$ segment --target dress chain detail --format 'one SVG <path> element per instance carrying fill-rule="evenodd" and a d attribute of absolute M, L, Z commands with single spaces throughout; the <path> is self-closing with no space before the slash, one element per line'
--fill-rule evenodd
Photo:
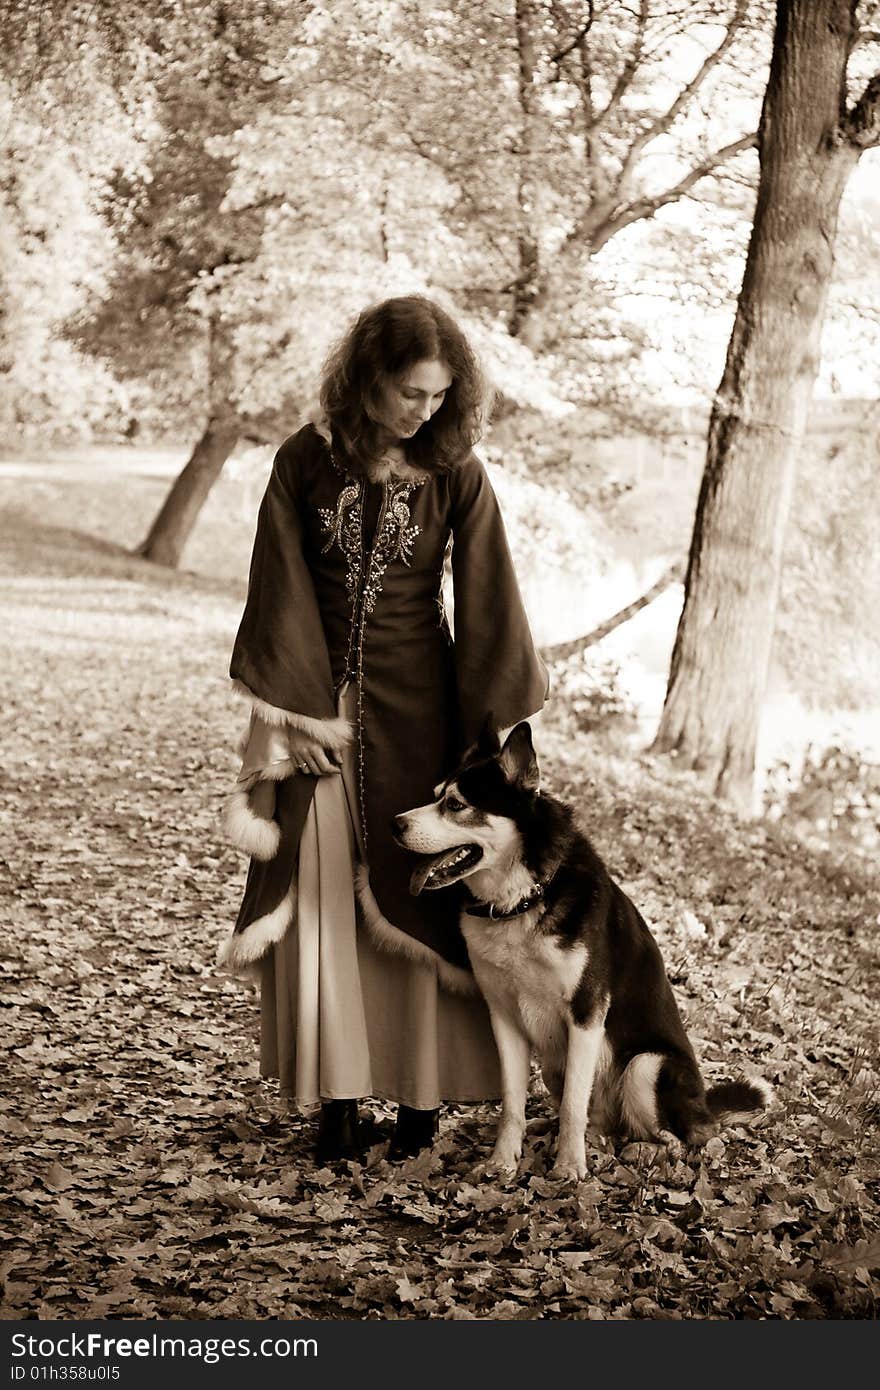
<path fill-rule="evenodd" d="M 345 582 L 351 608 L 351 621 L 344 679 L 351 674 L 356 680 L 357 710 L 358 786 L 363 844 L 367 844 L 364 753 L 363 670 L 366 619 L 373 613 L 388 565 L 398 560 L 409 567 L 412 559 L 414 543 L 421 530 L 419 525 L 411 522 L 410 497 L 426 480 L 389 478 L 382 483 L 383 498 L 371 549 L 365 553 L 363 534 L 365 483 L 345 473 L 345 482 L 334 508 L 319 508 L 319 514 L 325 543 L 321 552 L 326 554 L 337 544 L 346 559 Z"/>

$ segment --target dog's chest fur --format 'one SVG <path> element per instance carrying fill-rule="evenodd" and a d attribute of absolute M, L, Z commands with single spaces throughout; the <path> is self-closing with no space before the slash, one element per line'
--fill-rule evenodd
<path fill-rule="evenodd" d="M 542 1053 L 548 1045 L 558 1046 L 560 1030 L 566 1029 L 570 1018 L 569 1004 L 578 987 L 588 963 L 588 950 L 582 942 L 571 945 L 564 944 L 559 937 L 541 930 L 542 910 L 537 908 L 516 919 L 500 921 L 462 916 L 461 923 L 476 979 L 490 1006 L 494 1003 L 520 1020 L 534 1047 Z"/>

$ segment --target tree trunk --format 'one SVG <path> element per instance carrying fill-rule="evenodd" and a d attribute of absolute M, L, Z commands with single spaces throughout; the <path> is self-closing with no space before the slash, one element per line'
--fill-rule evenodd
<path fill-rule="evenodd" d="M 773 55 L 759 132 L 761 168 L 753 231 L 725 368 L 710 418 L 706 464 L 697 506 L 685 585 L 685 601 L 673 652 L 666 700 L 653 750 L 676 754 L 681 766 L 701 771 L 715 792 L 751 814 L 759 712 L 766 684 L 779 588 L 782 546 L 794 480 L 795 462 L 819 360 L 821 330 L 832 269 L 838 211 L 844 188 L 860 152 L 841 132 L 854 0 L 778 0 Z"/>
<path fill-rule="evenodd" d="M 174 568 L 178 565 L 185 545 L 194 527 L 201 509 L 241 434 L 242 424 L 237 417 L 215 415 L 209 421 L 203 434 L 195 446 L 189 460 L 173 485 L 147 537 L 136 552 L 152 561 Z"/>
<path fill-rule="evenodd" d="M 520 111 L 520 129 L 517 182 L 517 244 L 518 266 L 507 330 L 514 337 L 518 336 L 532 311 L 539 292 L 540 268 L 538 239 L 535 231 L 538 195 L 536 177 L 534 76 L 536 61 L 531 0 L 515 0 L 515 15 L 518 65 L 518 91 Z"/>

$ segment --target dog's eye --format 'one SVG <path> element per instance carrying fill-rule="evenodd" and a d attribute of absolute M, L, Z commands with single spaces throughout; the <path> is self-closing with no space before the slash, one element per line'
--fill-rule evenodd
<path fill-rule="evenodd" d="M 454 812 L 457 812 L 465 809 L 465 804 L 453 796 L 448 796 L 444 804 L 444 809 Z"/>

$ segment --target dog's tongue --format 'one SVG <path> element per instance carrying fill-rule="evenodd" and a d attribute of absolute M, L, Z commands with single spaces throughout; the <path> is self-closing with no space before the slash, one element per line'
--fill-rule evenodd
<path fill-rule="evenodd" d="M 461 859 L 462 847 L 458 846 L 434 856 L 424 858 L 413 872 L 410 881 L 410 893 L 417 897 L 422 891 L 441 888 L 448 880 L 448 875 L 443 873 L 444 868 L 451 869 L 454 863 Z"/>

